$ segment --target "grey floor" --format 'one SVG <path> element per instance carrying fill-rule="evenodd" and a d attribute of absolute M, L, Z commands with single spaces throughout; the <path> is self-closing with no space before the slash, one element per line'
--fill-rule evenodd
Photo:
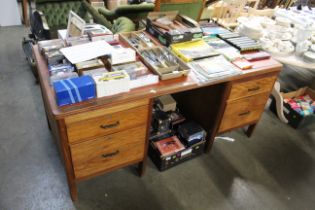
<path fill-rule="evenodd" d="M 0 28 L 0 172 L 0 210 L 41 209 L 128 209 L 132 210 L 143 209 L 165 209 L 170 210 L 185 209 L 189 210 L 228 209 L 315 209 L 315 124 L 299 130 L 295 130 L 282 123 L 269 111 L 265 112 L 252 138 L 246 138 L 241 130 L 225 134 L 237 140 L 233 142 L 225 141 L 216 141 L 210 154 L 206 154 L 162 173 L 157 170 L 149 159 L 145 177 L 140 178 L 135 175 L 135 167 L 126 168 L 79 183 L 78 188 L 78 201 L 73 203 L 69 196 L 65 173 L 57 150 L 47 126 L 39 86 L 34 83 L 34 79 L 26 63 L 21 47 L 21 40 L 27 30 L 21 27 Z"/>

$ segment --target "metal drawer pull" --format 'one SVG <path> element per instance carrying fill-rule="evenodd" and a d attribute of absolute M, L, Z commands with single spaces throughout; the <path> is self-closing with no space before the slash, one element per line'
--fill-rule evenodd
<path fill-rule="evenodd" d="M 112 157 L 118 154 L 119 152 L 119 150 L 116 151 L 111 153 L 106 154 L 102 154 L 103 159 L 104 158 L 107 158 Z"/>
<path fill-rule="evenodd" d="M 101 128 L 106 129 L 110 128 L 114 128 L 118 126 L 119 126 L 120 122 L 118 121 L 116 122 L 111 124 L 105 125 L 100 125 Z"/>
<path fill-rule="evenodd" d="M 260 87 L 259 86 L 252 88 L 248 88 L 249 93 L 251 91 L 256 91 L 260 89 Z"/>
<path fill-rule="evenodd" d="M 240 112 L 239 116 L 242 116 L 250 114 L 250 111 L 245 112 L 241 113 Z"/>

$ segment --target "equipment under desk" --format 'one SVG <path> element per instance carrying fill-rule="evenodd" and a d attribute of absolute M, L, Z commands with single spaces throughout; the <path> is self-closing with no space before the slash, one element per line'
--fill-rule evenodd
<path fill-rule="evenodd" d="M 93 99 L 83 102 L 63 107 L 57 107 L 53 89 L 49 84 L 49 76 L 47 64 L 35 45 L 34 51 L 48 124 L 57 142 L 64 161 L 70 193 L 73 200 L 77 199 L 77 182 L 95 176 L 133 164 L 139 163 L 139 174 L 143 175 L 146 165 L 153 98 L 163 95 L 170 94 L 175 98 L 180 109 L 188 117 L 199 123 L 207 131 L 206 152 L 210 152 L 215 136 L 221 133 L 249 125 L 246 134 L 250 136 L 259 120 L 278 74 L 282 66 L 276 61 L 271 59 L 254 62 L 253 68 L 243 74 L 200 84 L 191 76 L 162 81 L 157 84 L 134 89 L 127 93 Z"/>

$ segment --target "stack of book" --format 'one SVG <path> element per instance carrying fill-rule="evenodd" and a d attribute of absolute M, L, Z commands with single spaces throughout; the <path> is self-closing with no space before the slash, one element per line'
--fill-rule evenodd
<path fill-rule="evenodd" d="M 204 81 L 221 78 L 223 77 L 235 75 L 243 73 L 242 72 L 242 71 L 224 58 L 221 54 L 220 56 L 216 56 L 199 60 L 193 61 L 188 64 L 192 67 L 193 71 L 200 81 Z"/>
<path fill-rule="evenodd" d="M 104 40 L 108 42 L 112 42 L 115 41 L 113 33 L 108 29 L 104 26 L 97 24 L 87 24 L 84 29 L 84 33 L 88 35 L 91 41 L 95 41 Z"/>
<path fill-rule="evenodd" d="M 210 46 L 203 40 L 196 40 L 192 41 L 181 43 L 171 45 L 171 48 L 173 52 L 183 60 L 186 62 L 190 62 L 190 61 L 212 56 L 220 54 L 215 50 L 215 49 Z"/>

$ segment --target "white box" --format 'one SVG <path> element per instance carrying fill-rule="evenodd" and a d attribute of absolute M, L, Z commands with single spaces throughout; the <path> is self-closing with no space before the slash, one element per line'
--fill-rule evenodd
<path fill-rule="evenodd" d="M 124 63 L 132 62 L 136 61 L 136 53 L 134 49 L 128 48 L 113 46 L 114 49 L 111 54 L 111 64 L 114 65 Z"/>
<path fill-rule="evenodd" d="M 96 84 L 96 89 L 97 97 L 101 97 L 113 95 L 124 92 L 128 92 L 130 89 L 130 79 L 128 74 L 124 71 L 121 71 L 117 72 L 110 72 L 104 73 L 100 76 L 101 75 L 96 76 L 92 76 Z"/>

